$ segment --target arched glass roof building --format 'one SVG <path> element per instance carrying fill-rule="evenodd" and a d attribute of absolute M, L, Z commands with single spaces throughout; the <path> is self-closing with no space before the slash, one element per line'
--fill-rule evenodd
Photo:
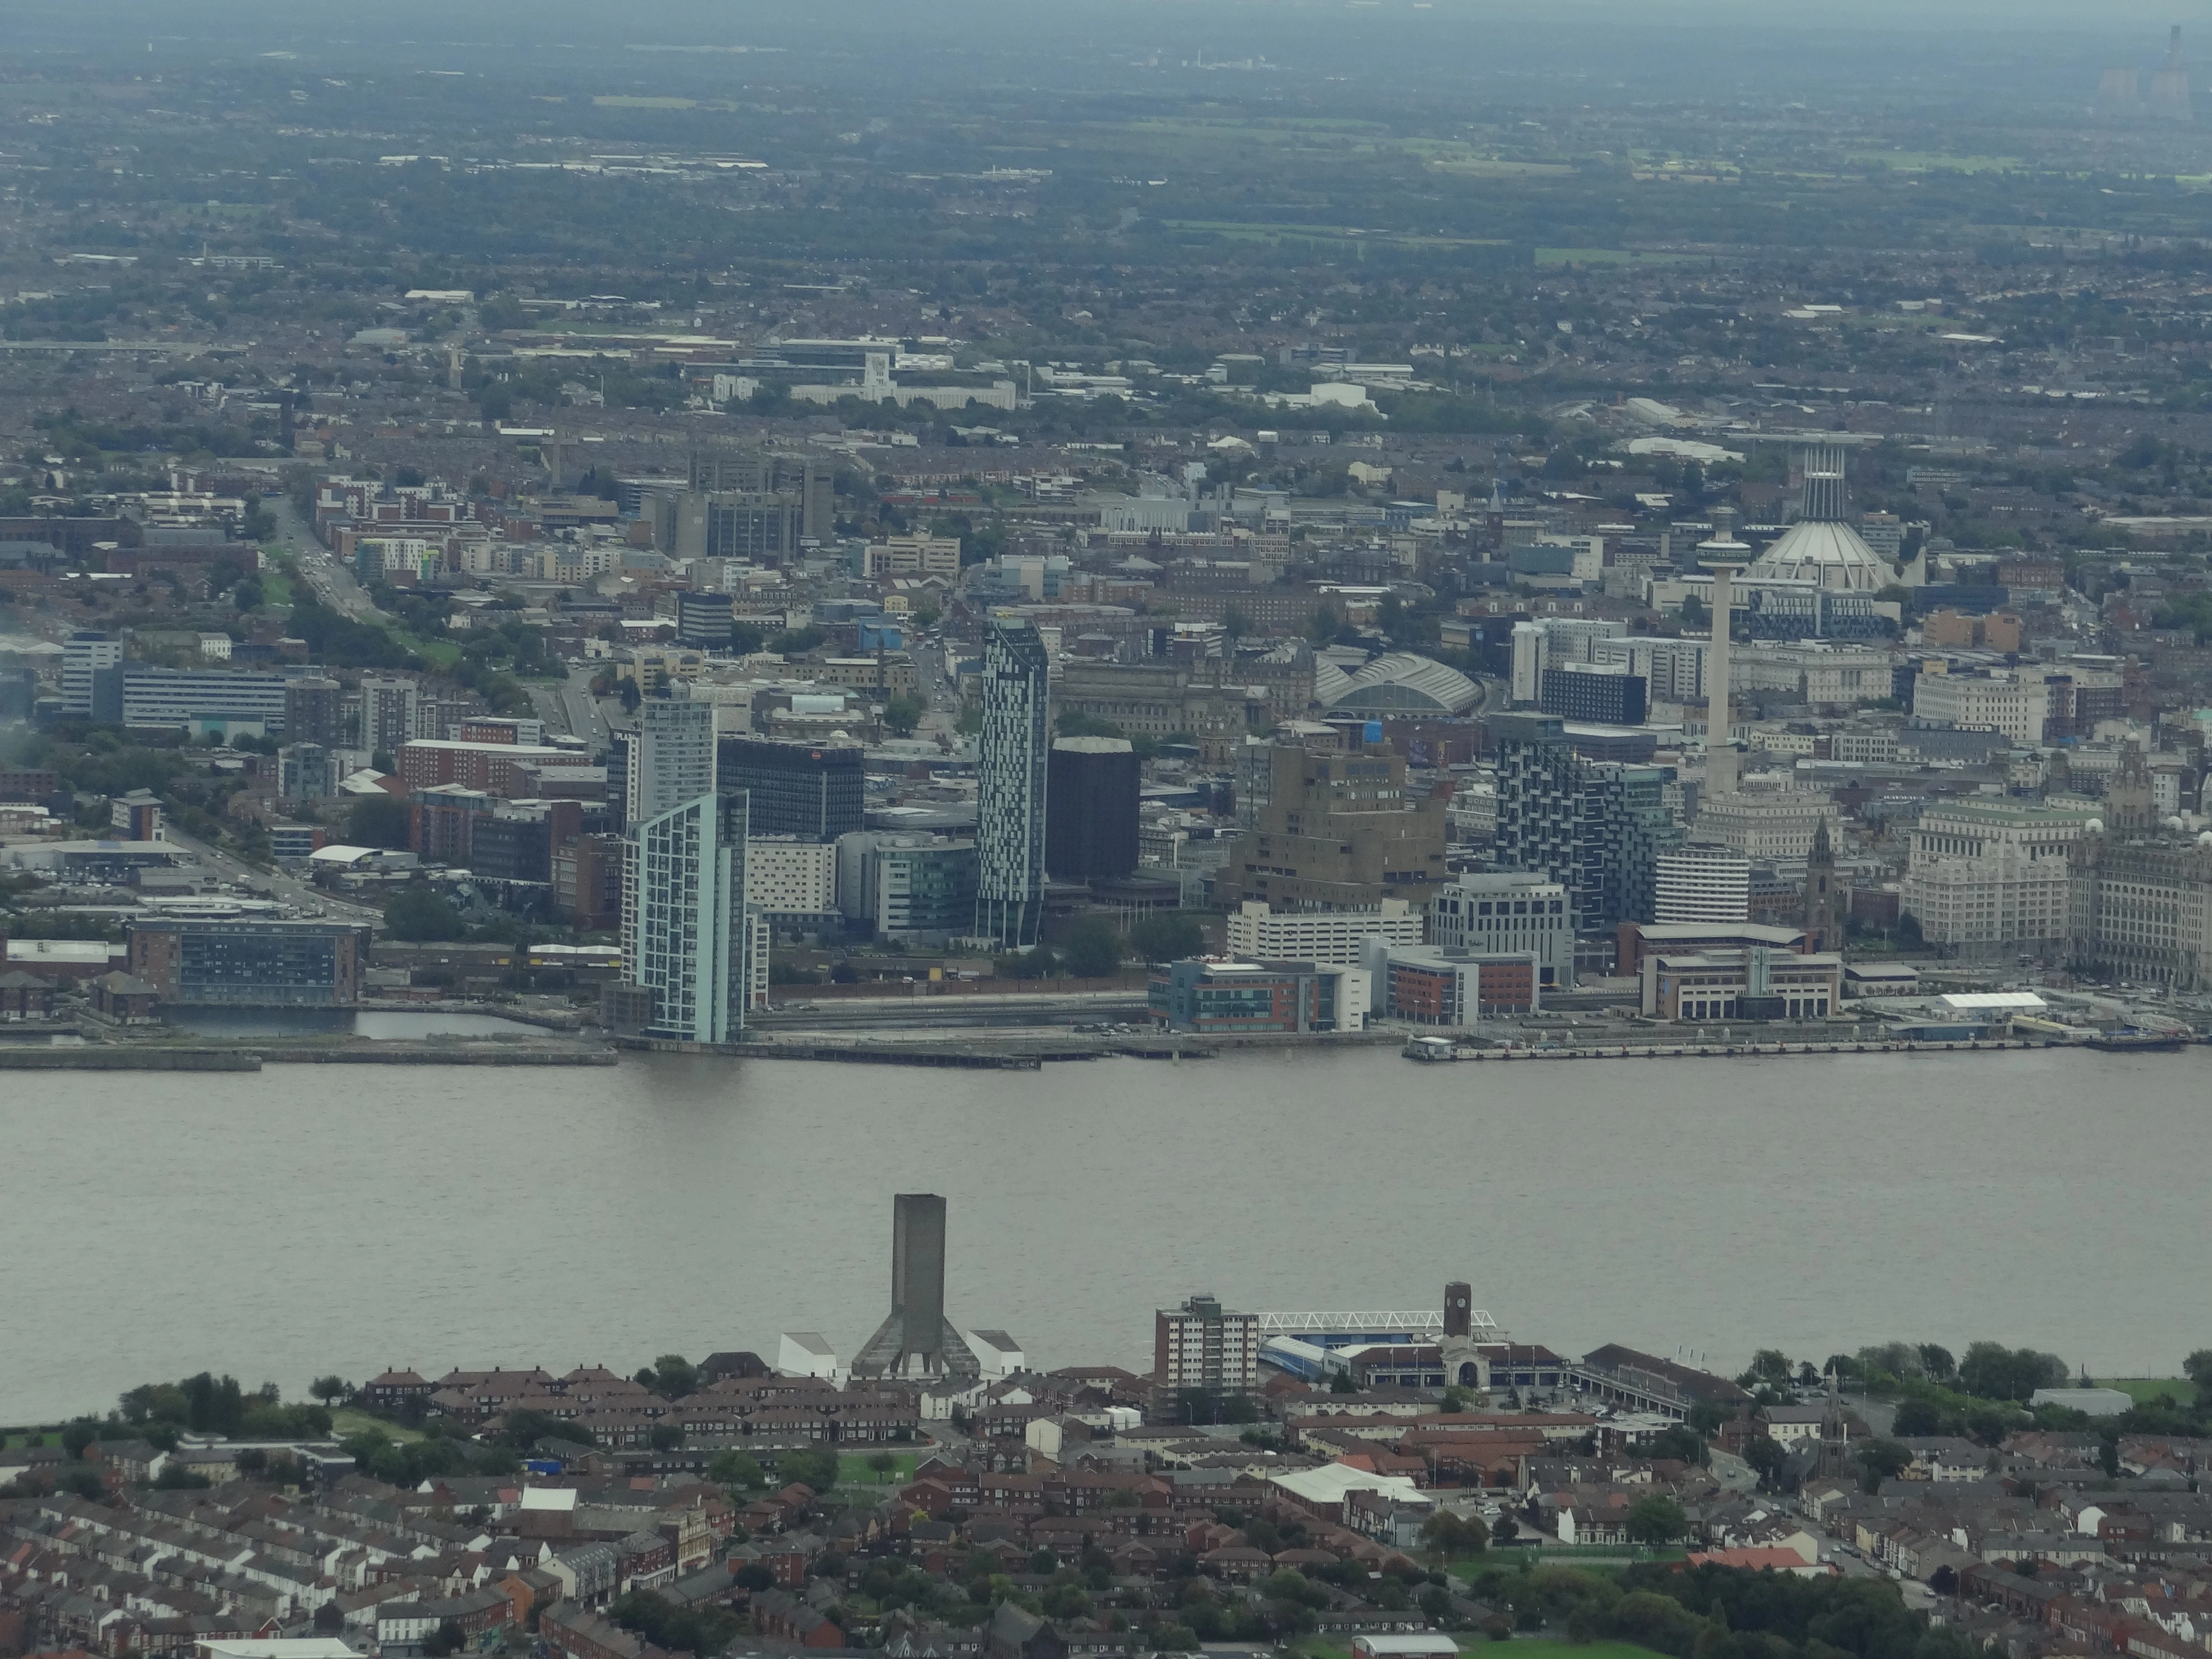
<path fill-rule="evenodd" d="M 1381 718 L 1395 716 L 1455 716 L 1464 713 L 1481 699 L 1480 690 L 1473 680 L 1441 662 L 1401 652 L 1383 656 L 1363 667 L 1337 695 L 1324 699 L 1329 712 Z"/>

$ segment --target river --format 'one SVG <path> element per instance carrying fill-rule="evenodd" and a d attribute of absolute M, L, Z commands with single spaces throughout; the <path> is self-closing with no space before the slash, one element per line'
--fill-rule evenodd
<path fill-rule="evenodd" d="M 641 1366 L 662 1352 L 752 1348 L 773 1360 L 780 1330 L 821 1329 L 849 1357 L 887 1311 L 891 1194 L 936 1190 L 951 1201 L 947 1309 L 961 1325 L 1010 1329 L 1036 1364 L 1149 1364 L 1152 1309 L 1200 1290 L 1261 1310 L 1440 1306 L 1443 1283 L 1461 1277 L 1513 1337 L 1573 1353 L 1613 1340 L 1737 1370 L 1759 1345 L 1813 1358 L 1876 1340 L 2027 1342 L 2110 1374 L 2174 1373 L 2184 1353 L 2212 1342 L 2212 1282 L 2201 1257 L 2212 1133 L 2203 1051 L 2123 1056 L 2055 1052 L 1419 1066 L 1373 1048 L 1171 1063 L 1117 1060 L 1002 1073 L 650 1056 L 607 1070 L 270 1066 L 258 1074 L 11 1075 L 0 1121 L 0 1425 L 106 1407 L 125 1387 L 213 1368 L 298 1395 L 313 1376 L 500 1364 Z"/>

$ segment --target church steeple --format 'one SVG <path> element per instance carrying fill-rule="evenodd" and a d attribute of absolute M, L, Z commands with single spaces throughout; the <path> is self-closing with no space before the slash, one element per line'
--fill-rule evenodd
<path fill-rule="evenodd" d="M 1832 951 L 1842 949 L 1844 933 L 1840 908 L 1841 895 L 1836 881 L 1836 859 L 1826 817 L 1819 821 L 1808 860 L 1802 900 L 1802 924 L 1808 951 Z"/>

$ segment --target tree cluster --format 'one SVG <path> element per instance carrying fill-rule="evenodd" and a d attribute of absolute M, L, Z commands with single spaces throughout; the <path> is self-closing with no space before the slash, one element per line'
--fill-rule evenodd
<path fill-rule="evenodd" d="M 1510 1625 L 1522 1629 L 1563 1628 L 1571 1640 L 1611 1639 L 1638 1644 L 1678 1659 L 1971 1659 L 1974 1646 L 1955 1630 L 1932 1628 L 1925 1615 L 1907 1610 L 1897 1586 L 1884 1579 L 1853 1577 L 1807 1579 L 1784 1574 L 1654 1563 L 1632 1567 L 1616 1577 L 1560 1567 L 1486 1570 L 1470 1581 L 1474 1595 L 1504 1609 Z"/>
<path fill-rule="evenodd" d="M 329 1409 L 320 1405 L 283 1403 L 276 1384 L 266 1384 L 250 1393 L 243 1389 L 234 1377 L 203 1372 L 178 1382 L 143 1385 L 123 1395 L 119 1401 L 121 1420 L 149 1438 L 165 1430 L 249 1438 L 296 1438 L 327 1435 L 332 1425 Z"/>

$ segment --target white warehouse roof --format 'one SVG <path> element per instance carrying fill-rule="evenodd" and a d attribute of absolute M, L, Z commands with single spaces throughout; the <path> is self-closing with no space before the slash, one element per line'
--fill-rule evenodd
<path fill-rule="evenodd" d="M 1311 1504 L 1340 1504 L 1347 1493 L 1355 1491 L 1374 1491 L 1408 1501 L 1422 1501 L 1423 1496 L 1411 1478 L 1381 1474 L 1339 1463 L 1333 1463 L 1313 1468 L 1291 1471 L 1269 1476 L 1269 1483 Z"/>

